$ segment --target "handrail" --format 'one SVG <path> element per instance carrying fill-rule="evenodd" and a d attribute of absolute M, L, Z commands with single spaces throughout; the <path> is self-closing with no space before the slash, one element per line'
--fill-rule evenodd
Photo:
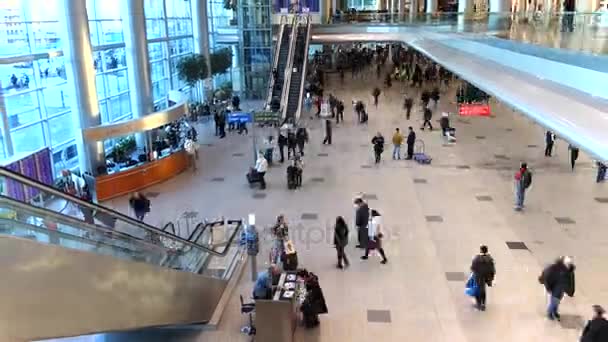
<path fill-rule="evenodd" d="M 135 240 L 139 243 L 141 243 L 159 250 L 164 250 L 164 248 L 147 240 L 136 237 L 126 233 L 114 230 L 101 226 L 95 224 L 91 224 L 70 216 L 59 213 L 45 208 L 33 206 L 23 202 L 1 195 L 0 196 L 0 203 L 4 202 L 8 206 L 14 207 L 19 210 L 29 211 L 37 215 L 50 217 L 60 222 L 64 222 L 70 225 L 85 229 L 83 230 L 97 231 L 101 234 L 111 234 L 125 239 L 126 240 Z"/>
<path fill-rule="evenodd" d="M 293 65 L 293 61 L 295 50 L 296 43 L 297 39 L 297 35 L 298 17 L 294 15 L 292 22 L 292 29 L 290 41 L 290 45 L 288 57 L 286 62 L 286 66 L 284 71 L 285 77 L 284 75 L 283 87 L 281 95 L 281 100 L 280 105 L 282 117 L 283 121 L 286 117 L 286 113 L 289 90 Z"/>
<path fill-rule="evenodd" d="M 195 228 L 189 236 L 188 239 L 190 241 L 196 241 L 192 239 L 195 237 L 194 236 L 198 230 L 202 227 L 205 227 L 206 222 L 199 222 L 195 227 Z"/>
<path fill-rule="evenodd" d="M 170 227 L 172 234 L 175 234 L 175 226 L 173 222 L 168 222 L 170 223 L 165 224 L 162 229 L 163 231 L 167 231 L 168 227 L 169 229 Z"/>
<path fill-rule="evenodd" d="M 67 194 L 52 187 L 9 170 L 4 167 L 0 167 L 0 175 L 17 181 L 64 199 L 72 202 L 84 207 L 105 213 L 116 217 L 143 230 L 177 241 L 187 246 L 200 249 L 217 256 L 224 256 L 225 254 L 219 253 L 200 245 L 191 242 L 178 236 L 164 231 L 158 228 L 132 218 L 114 210 L 92 203 L 83 200 L 77 197 Z"/>
<path fill-rule="evenodd" d="M 275 81 L 273 75 L 274 70 L 278 68 L 278 64 L 282 40 L 285 28 L 285 23 L 284 25 L 283 20 L 286 16 L 282 15 L 280 19 L 279 25 L 280 25 L 278 38 L 273 60 L 272 66 L 270 72 L 267 100 L 264 106 L 265 109 L 271 103 L 272 99 L 273 90 L 275 85 Z"/>
<path fill-rule="evenodd" d="M 308 55 L 310 39 L 311 29 L 312 25 L 311 24 L 311 17 L 309 14 L 307 17 L 307 33 L 305 45 L 305 55 L 303 58 L 303 64 L 301 72 L 302 74 L 302 78 L 300 88 L 299 100 L 297 109 L 295 115 L 295 121 L 297 122 L 301 116 L 301 112 L 303 100 L 303 96 L 305 85 L 307 75 Z"/>

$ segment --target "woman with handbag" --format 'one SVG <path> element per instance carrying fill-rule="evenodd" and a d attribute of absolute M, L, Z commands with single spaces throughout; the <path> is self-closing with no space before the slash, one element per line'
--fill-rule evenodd
<path fill-rule="evenodd" d="M 382 257 L 381 264 L 386 264 L 388 260 L 387 259 L 384 251 L 382 245 L 382 240 L 383 236 L 382 231 L 382 217 L 378 211 L 372 209 L 370 217 L 371 217 L 370 221 L 368 225 L 368 235 L 369 239 L 367 247 L 365 253 L 365 255 L 360 258 L 363 260 L 368 260 L 369 251 L 374 249 L 378 251 Z"/>

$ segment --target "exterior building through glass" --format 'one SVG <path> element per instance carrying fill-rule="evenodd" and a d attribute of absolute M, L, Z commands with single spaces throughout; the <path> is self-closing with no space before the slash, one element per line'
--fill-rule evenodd
<path fill-rule="evenodd" d="M 70 45 L 62 41 L 66 24 L 61 17 L 61 10 L 67 0 L 0 0 L 0 101 L 0 160 L 6 161 L 45 147 L 51 147 L 55 175 L 62 169 L 76 169 L 80 163 L 76 141 L 79 113 L 70 105 L 74 100 L 68 83 L 73 81 L 67 78 L 63 49 Z M 129 82 L 128 48 L 125 44 L 125 35 L 129 33 L 123 21 L 126 10 L 124 0 L 86 0 L 86 4 L 95 73 L 95 82 L 102 124 L 132 119 L 133 113 L 131 91 L 137 91 Z M 192 5 L 190 0 L 143 0 L 146 19 L 145 30 L 147 38 L 154 104 L 155 109 L 167 108 L 170 90 L 181 90 L 188 94 L 189 90 L 177 75 L 176 65 L 180 59 L 194 52 L 194 43 L 192 19 Z M 113 143 L 106 140 L 106 150 Z"/>

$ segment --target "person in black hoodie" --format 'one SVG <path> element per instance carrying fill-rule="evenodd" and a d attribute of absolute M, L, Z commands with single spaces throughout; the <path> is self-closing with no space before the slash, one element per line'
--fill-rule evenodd
<path fill-rule="evenodd" d="M 549 303 L 547 309 L 547 315 L 550 320 L 560 320 L 559 306 L 565 292 L 568 296 L 573 297 L 575 292 L 575 275 L 574 273 L 575 267 L 570 257 L 565 256 L 559 258 L 552 264 L 545 268 L 539 278 L 539 282 L 544 285 L 549 297 Z"/>
<path fill-rule="evenodd" d="M 372 94 L 372 95 L 374 99 L 374 106 L 377 107 L 378 105 L 378 99 L 381 93 L 381 90 L 377 87 L 373 89 Z"/>
<path fill-rule="evenodd" d="M 356 198 L 354 202 L 356 207 L 355 220 L 355 224 L 357 228 L 358 234 L 358 244 L 355 248 L 366 248 L 368 240 L 368 228 L 367 228 L 369 220 L 370 211 L 368 206 L 362 198 Z"/>
<path fill-rule="evenodd" d="M 414 150 L 414 146 L 416 139 L 416 135 L 413 129 L 414 128 L 410 126 L 408 129 L 409 129 L 409 131 L 406 142 L 407 144 L 407 155 L 406 160 L 411 160 L 413 157 Z"/>
<path fill-rule="evenodd" d="M 278 144 L 280 156 L 280 162 L 283 163 L 284 163 L 284 149 L 288 142 L 286 137 L 283 132 L 280 132 L 277 141 L 278 139 Z"/>
<path fill-rule="evenodd" d="M 344 119 L 344 113 L 345 107 L 343 101 L 339 100 L 341 101 L 338 101 L 337 106 L 336 124 L 338 124 L 341 120 L 343 123 Z"/>
<path fill-rule="evenodd" d="M 608 341 L 608 321 L 604 316 L 605 310 L 599 305 L 593 305 L 594 316 L 586 325 L 583 331 L 580 342 L 604 342 Z"/>
<path fill-rule="evenodd" d="M 296 149 L 297 143 L 296 135 L 291 131 L 289 131 L 287 137 L 288 158 L 288 159 L 292 159 L 292 154 L 295 158 L 296 153 Z"/>
<path fill-rule="evenodd" d="M 376 164 L 380 163 L 382 154 L 384 149 L 384 142 L 385 144 L 384 137 L 380 134 L 382 133 L 378 132 L 377 135 L 372 138 L 371 142 L 373 145 L 374 152 L 375 156 L 375 162 Z"/>
<path fill-rule="evenodd" d="M 306 128 L 302 127 L 299 127 L 296 132 L 296 141 L 300 155 L 304 157 L 304 147 L 305 145 L 308 141 L 308 134 Z"/>
<path fill-rule="evenodd" d="M 480 248 L 480 253 L 473 260 L 471 266 L 471 270 L 473 273 L 474 277 L 479 289 L 477 295 L 475 296 L 477 308 L 482 311 L 485 311 L 486 301 L 486 285 L 491 287 L 496 273 L 494 261 L 490 254 L 488 252 L 488 247 L 483 244 Z"/>
<path fill-rule="evenodd" d="M 347 224 L 342 216 L 337 216 L 334 231 L 334 244 L 337 252 L 337 256 L 338 262 L 337 266 L 340 270 L 345 266 L 348 267 L 349 265 L 349 261 L 345 253 L 345 248 L 348 243 L 348 238 L 349 230 Z M 344 266 L 343 265 L 344 261 Z"/>
<path fill-rule="evenodd" d="M 407 96 L 406 96 L 404 100 L 404 108 L 406 111 L 406 119 L 408 120 L 410 119 L 411 111 L 411 110 L 413 106 L 413 100 L 411 97 Z"/>
<path fill-rule="evenodd" d="M 331 121 L 328 119 L 326 119 L 325 122 L 325 132 L 326 134 L 324 140 L 323 139 L 323 144 L 326 144 L 331 145 L 332 141 L 332 132 Z"/>
<path fill-rule="evenodd" d="M 421 130 L 424 130 L 425 126 L 429 125 L 429 130 L 431 130 L 432 132 L 433 128 L 431 122 L 432 116 L 432 112 L 429 108 L 425 108 L 424 110 L 423 119 L 424 119 L 423 124 L 421 128 Z"/>

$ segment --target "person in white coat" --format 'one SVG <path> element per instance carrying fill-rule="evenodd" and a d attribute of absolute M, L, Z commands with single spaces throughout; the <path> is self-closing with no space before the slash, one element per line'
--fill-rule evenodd
<path fill-rule="evenodd" d="M 379 252 L 382 257 L 381 263 L 386 264 L 388 260 L 387 260 L 382 244 L 383 233 L 382 232 L 382 217 L 378 211 L 372 209 L 368 226 L 368 235 L 369 239 L 365 253 L 366 254 L 360 258 L 366 260 L 368 259 L 369 251 L 375 249 Z"/>

